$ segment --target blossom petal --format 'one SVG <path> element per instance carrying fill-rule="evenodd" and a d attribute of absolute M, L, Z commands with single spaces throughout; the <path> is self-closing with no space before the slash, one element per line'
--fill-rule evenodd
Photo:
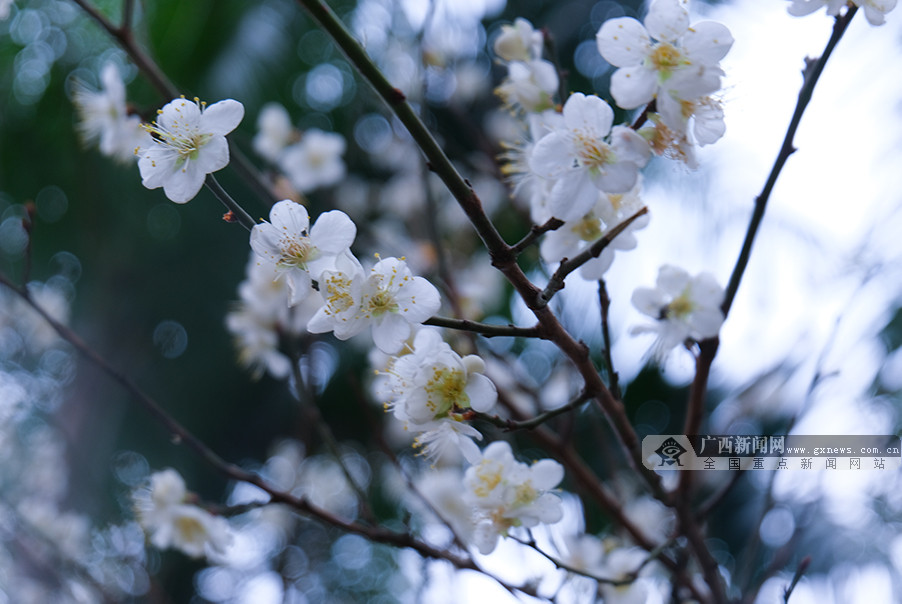
<path fill-rule="evenodd" d="M 228 165 L 229 161 L 229 149 L 228 144 L 225 138 L 221 136 L 214 136 L 203 145 L 197 154 L 196 159 L 190 159 L 187 163 L 194 164 L 196 170 L 200 171 L 205 175 L 220 170 Z"/>
<path fill-rule="evenodd" d="M 611 94 L 618 106 L 625 109 L 633 109 L 649 103 L 655 96 L 657 85 L 657 78 L 655 73 L 641 66 L 635 66 L 619 69 L 612 75 L 610 89 Z"/>
<path fill-rule="evenodd" d="M 465 391 L 470 400 L 470 406 L 475 410 L 481 412 L 487 412 L 494 406 L 497 400 L 497 392 L 494 383 L 486 376 L 478 373 L 469 375 L 467 385 Z"/>
<path fill-rule="evenodd" d="M 290 200 L 282 200 L 274 205 L 270 211 L 270 221 L 277 230 L 285 232 L 292 236 L 299 236 L 307 230 L 309 226 L 309 216 L 306 207 L 300 204 Z"/>
<path fill-rule="evenodd" d="M 610 132 L 614 117 L 613 109 L 602 99 L 594 95 L 585 95 L 581 93 L 574 93 L 567 100 L 562 111 L 566 127 L 572 130 L 578 130 L 582 133 L 601 138 L 605 136 Z"/>
<path fill-rule="evenodd" d="M 244 117 L 244 107 L 242 103 L 231 99 L 227 99 L 218 102 L 206 108 L 202 113 L 199 119 L 199 125 L 201 132 L 209 133 L 215 135 L 226 135 L 235 129 Z"/>
<path fill-rule="evenodd" d="M 408 338 L 410 334 L 410 323 L 397 315 L 391 314 L 385 316 L 382 320 L 374 323 L 372 333 L 374 343 L 379 350 L 388 354 L 393 354 L 399 351 L 404 343 Z"/>
<path fill-rule="evenodd" d="M 195 197 L 203 186 L 206 173 L 199 169 L 196 162 L 190 161 L 186 161 L 181 168 L 170 173 L 163 184 L 164 193 L 172 201 L 178 203 L 186 203 Z"/>
<path fill-rule="evenodd" d="M 673 41 L 684 35 L 689 27 L 689 15 L 684 5 L 678 0 L 654 0 L 651 5 L 644 21 L 645 26 L 652 37 L 657 40 L 664 41 Z"/>
<path fill-rule="evenodd" d="M 651 45 L 651 40 L 645 27 L 635 19 L 627 17 L 606 20 L 596 35 L 596 42 L 600 53 L 607 62 L 617 67 L 635 66 L 641 64 L 649 52 Z"/>
<path fill-rule="evenodd" d="M 721 60 L 729 51 L 734 41 L 729 29 L 721 23 L 712 21 L 703 21 L 692 25 L 682 39 L 682 45 L 691 62 L 702 62 L 708 64 L 713 64 Z"/>
<path fill-rule="evenodd" d="M 538 140 L 529 159 L 529 167 L 536 174 L 544 178 L 557 178 L 564 174 L 571 167 L 571 147 L 566 136 L 560 132 L 553 132 Z"/>
<path fill-rule="evenodd" d="M 319 250 L 331 254 L 338 254 L 347 249 L 352 245 L 356 235 L 356 226 L 346 213 L 339 210 L 334 210 L 324 213 L 319 216 L 310 231 L 310 236 L 313 243 Z"/>

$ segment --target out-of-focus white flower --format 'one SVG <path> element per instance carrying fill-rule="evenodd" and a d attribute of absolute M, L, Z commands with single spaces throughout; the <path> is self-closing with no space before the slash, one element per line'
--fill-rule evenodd
<path fill-rule="evenodd" d="M 658 321 L 654 324 L 634 327 L 631 333 L 657 333 L 656 356 L 659 360 L 670 350 L 687 339 L 700 340 L 716 336 L 724 320 L 721 306 L 725 292 L 710 273 L 702 273 L 693 278 L 683 269 L 670 265 L 661 266 L 654 288 L 637 287 L 632 296 L 632 302 L 638 310 Z"/>
<path fill-rule="evenodd" d="M 137 150 L 139 157 L 138 164 L 144 186 L 150 189 L 162 187 L 167 197 L 177 203 L 185 203 L 195 197 L 203 185 L 206 175 L 224 168 L 229 163 L 229 148 L 225 136 L 237 127 L 244 115 L 244 107 L 240 102 L 230 99 L 224 100 L 208 106 L 195 97 L 193 102 L 182 97 L 166 104 L 158 113 L 157 119 L 151 124 L 144 124 L 145 128 L 152 136 L 149 143 Z"/>
<path fill-rule="evenodd" d="M 463 473 L 457 468 L 435 468 L 419 476 L 415 484 L 417 491 L 428 503 L 433 508 L 428 511 L 437 513 L 443 521 L 449 524 L 453 532 L 465 543 L 471 543 L 475 526 L 475 508 L 460 495 L 463 489 Z M 423 508 L 422 503 L 418 497 L 411 496 L 411 508 Z"/>
<path fill-rule="evenodd" d="M 270 221 L 255 225 L 250 234 L 250 247 L 263 259 L 274 264 L 279 274 L 285 278 L 290 288 L 290 305 L 295 304 L 307 297 L 312 290 L 311 281 L 319 278 L 323 271 L 335 268 L 339 256 L 348 256 L 356 234 L 356 225 L 343 211 L 335 210 L 321 214 L 311 229 L 306 207 L 290 200 L 284 200 L 275 204 L 270 211 Z"/>
<path fill-rule="evenodd" d="M 505 150 L 502 157 L 505 161 L 501 168 L 502 172 L 511 182 L 515 198 L 528 204 L 532 221 L 537 224 L 542 224 L 552 217 L 547 203 L 555 181 L 541 176 L 531 169 L 530 162 L 536 143 L 553 130 L 564 127 L 564 120 L 561 114 L 551 109 L 538 114 L 528 114 L 526 118 L 527 131 L 521 134 L 521 140 L 501 142 Z"/>
<path fill-rule="evenodd" d="M 625 194 L 611 194 L 599 193 L 599 198 L 592 210 L 579 219 L 567 222 L 559 228 L 546 234 L 540 246 L 540 252 L 544 260 L 549 263 L 559 262 L 564 258 L 572 258 L 603 237 L 612 229 L 644 207 L 639 195 L 640 182 L 632 190 Z M 580 267 L 579 274 L 587 280 L 600 280 L 613 261 L 616 250 L 629 250 L 635 248 L 637 242 L 633 232 L 645 227 L 650 219 L 647 214 L 638 218 L 608 244 L 598 257 L 590 260 Z"/>
<path fill-rule="evenodd" d="M 320 291 L 325 303 L 308 324 L 308 330 L 312 333 L 323 333 L 333 331 L 336 337 L 342 340 L 348 339 L 371 326 L 374 343 L 382 351 L 391 354 L 397 352 L 411 332 L 411 324 L 421 323 L 430 317 L 439 309 L 441 302 L 438 290 L 424 278 L 413 275 L 403 259 L 389 257 L 378 261 L 372 269 L 365 271 L 360 267 L 351 271 L 324 271 L 319 283 Z"/>
<path fill-rule="evenodd" d="M 115 63 L 110 62 L 105 64 L 101 72 L 102 90 L 94 91 L 80 82 L 76 83 L 73 92 L 73 101 L 79 115 L 78 128 L 84 142 L 90 144 L 98 142 L 101 153 L 122 162 L 134 161 L 136 149 L 149 143 L 149 136 L 142 127 L 139 116 L 127 114 L 125 87 Z M 0 3 L 0 13 L 2 13 L 2 3 Z"/>
<path fill-rule="evenodd" d="M 303 133 L 300 141 L 285 148 L 278 159 L 279 166 L 294 186 L 304 194 L 321 187 L 330 186 L 339 182 L 345 175 L 346 169 L 342 156 L 346 148 L 346 141 L 342 135 L 311 128 Z"/>
<path fill-rule="evenodd" d="M 160 549 L 175 548 L 192 557 L 199 557 L 211 552 L 222 553 L 231 541 L 228 522 L 223 518 L 214 516 L 195 505 L 185 503 L 187 492 L 184 481 L 178 472 L 171 468 L 151 475 L 149 488 L 137 491 L 133 496 L 139 521 L 154 546 Z"/>
<path fill-rule="evenodd" d="M 531 23 L 522 17 L 517 17 L 512 25 L 501 25 L 501 32 L 495 39 L 493 47 L 495 53 L 502 61 L 520 61 L 525 62 L 541 58 L 543 39 L 541 31 L 536 31 Z"/>
<path fill-rule="evenodd" d="M 710 21 L 697 22 L 690 27 L 688 11 L 681 0 L 653 0 L 643 24 L 630 17 L 611 19 L 605 22 L 597 33 L 596 40 L 600 54 L 610 63 L 619 68 L 612 76 L 610 91 L 618 105 L 626 109 L 632 109 L 648 103 L 665 91 L 682 99 L 696 99 L 719 90 L 723 72 L 718 63 L 730 49 L 733 39 L 728 29 L 721 23 Z"/>
<path fill-rule="evenodd" d="M 278 348 L 283 337 L 296 337 L 307 333 L 306 324 L 322 303 L 318 296 L 309 296 L 297 304 L 290 305 L 291 293 L 286 279 L 279 278 L 280 272 L 275 264 L 252 252 L 246 270 L 246 279 L 238 286 L 239 300 L 226 317 L 226 327 L 234 338 L 240 363 L 251 370 L 254 378 L 259 378 L 265 372 L 278 379 L 286 378 L 291 370 L 290 359 Z"/>
<path fill-rule="evenodd" d="M 496 94 L 501 97 L 506 106 L 515 111 L 521 110 L 527 113 L 538 113 L 554 107 L 553 97 L 559 84 L 557 72 L 554 66 L 548 61 L 539 59 L 527 62 L 517 61 L 509 64 L 509 74 L 496 89 Z"/>
<path fill-rule="evenodd" d="M 492 553 L 496 545 L 498 536 L 506 536 L 510 529 L 516 527 L 532 527 L 542 523 L 548 524 L 558 522 L 562 516 L 561 499 L 550 491 L 563 479 L 563 468 L 558 462 L 548 459 L 539 460 L 530 466 L 515 460 L 509 444 L 500 440 L 490 445 L 483 451 L 481 460 L 465 472 L 463 498 L 476 509 L 476 522 L 472 541 L 482 554 Z"/>
<path fill-rule="evenodd" d="M 4 20 L 8 18 L 12 7 L 14 3 L 13 0 L 0 0 L 0 21 Z"/>
<path fill-rule="evenodd" d="M 55 505 L 45 501 L 32 499 L 27 499 L 20 502 L 17 508 L 19 515 L 30 524 L 32 529 L 38 531 L 43 537 L 57 546 L 61 552 L 71 560 L 79 560 L 91 553 L 90 542 L 90 523 L 86 516 L 72 512 L 61 511 Z"/>
<path fill-rule="evenodd" d="M 530 168 L 542 177 L 555 180 L 548 203 L 551 214 L 564 221 L 578 219 L 589 211 L 598 198 L 598 192 L 624 193 L 632 189 L 638 179 L 638 170 L 646 164 L 651 152 L 645 140 L 629 128 L 620 126 L 612 128 L 614 114 L 610 106 L 599 97 L 574 93 L 563 106 L 563 127 L 556 128 L 536 143 L 530 161 Z"/>
<path fill-rule="evenodd" d="M 803 16 L 814 12 L 826 6 L 828 16 L 837 16 L 843 7 L 849 3 L 845 0 L 789 0 L 793 3 L 788 8 L 788 12 L 795 16 Z M 897 0 L 850 0 L 853 4 L 862 8 L 869 23 L 876 26 L 885 24 L 885 15 L 896 7 Z"/>
<path fill-rule="evenodd" d="M 599 571 L 599 575 L 614 580 L 626 580 L 632 578 L 634 573 L 645 563 L 648 556 L 647 552 L 639 548 L 625 548 L 620 547 L 610 550 L 605 557 L 602 567 Z M 604 599 L 605 604 L 645 604 L 648 600 L 650 586 L 647 579 L 637 576 L 632 582 L 622 585 L 599 584 L 599 590 Z"/>
<path fill-rule="evenodd" d="M 273 164 L 277 163 L 283 150 L 293 142 L 298 137 L 298 133 L 292 124 L 290 117 L 285 107 L 278 103 L 267 103 L 261 110 L 258 116 L 257 125 L 258 131 L 253 140 L 253 147 L 259 155 Z"/>

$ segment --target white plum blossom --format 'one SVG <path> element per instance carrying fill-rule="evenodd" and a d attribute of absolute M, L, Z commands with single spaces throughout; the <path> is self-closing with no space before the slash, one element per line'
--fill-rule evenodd
<path fill-rule="evenodd" d="M 501 168 L 502 173 L 508 178 L 513 187 L 513 193 L 516 199 L 528 204 L 532 221 L 537 224 L 542 224 L 552 217 L 548 205 L 548 200 L 555 181 L 541 176 L 530 168 L 530 161 L 537 141 L 553 130 L 564 126 L 563 115 L 553 110 L 548 110 L 541 113 L 526 114 L 526 130 L 520 134 L 519 140 L 501 143 L 505 150 L 502 157 L 505 161 Z"/>
<path fill-rule="evenodd" d="M 401 356 L 391 358 L 385 371 L 381 372 L 386 378 L 384 395 L 389 399 L 385 407 L 410 430 L 421 433 L 415 443 L 423 448 L 423 454 L 432 459 L 436 459 L 451 451 L 461 451 L 468 460 L 478 459 L 478 449 L 470 437 L 481 439 L 481 434 L 465 422 L 465 413 L 470 410 L 488 412 L 497 401 L 497 391 L 491 380 L 484 375 L 485 363 L 476 355 L 460 356 L 443 340 L 437 330 L 424 328 L 417 332 L 409 352 Z"/>
<path fill-rule="evenodd" d="M 559 83 L 558 75 L 554 65 L 544 60 L 539 59 L 530 61 L 516 61 L 508 64 L 509 74 L 496 89 L 496 93 L 512 111 L 521 110 L 527 113 L 538 113 L 554 107 L 553 97 L 557 90 Z"/>
<path fill-rule="evenodd" d="M 604 599 L 605 604 L 644 604 L 649 601 L 650 592 L 653 588 L 653 583 L 643 576 L 635 577 L 634 573 L 640 569 L 647 569 L 647 552 L 637 547 L 615 547 L 606 554 L 602 567 L 599 571 L 599 576 L 619 581 L 633 579 L 627 583 L 621 585 L 599 584 L 599 590 Z"/>
<path fill-rule="evenodd" d="M 612 76 L 610 90 L 618 105 L 627 110 L 647 104 L 664 93 L 683 99 L 692 99 L 707 95 L 719 89 L 723 72 L 718 63 L 730 49 L 733 39 L 728 29 L 721 23 L 706 20 L 690 25 L 688 11 L 681 0 L 653 0 L 643 24 L 630 17 L 610 19 L 603 24 L 596 37 L 599 52 L 609 63 L 619 68 Z"/>
<path fill-rule="evenodd" d="M 163 187 L 166 197 L 177 203 L 185 203 L 195 197 L 201 188 L 207 175 L 223 168 L 229 163 L 229 148 L 225 136 L 237 127 L 244 115 L 244 107 L 240 102 L 230 99 L 224 100 L 208 106 L 195 97 L 193 103 L 183 97 L 172 101 L 159 110 L 157 119 L 151 124 L 143 125 L 152 136 L 151 141 L 136 151 L 139 157 L 138 164 L 144 186 L 150 189 Z"/>
<path fill-rule="evenodd" d="M 599 193 L 598 200 L 590 211 L 580 218 L 567 222 L 559 228 L 546 234 L 540 247 L 541 256 L 548 263 L 560 262 L 564 258 L 572 258 L 603 237 L 612 229 L 639 211 L 644 205 L 638 195 L 642 182 L 637 182 L 636 186 L 626 194 L 611 194 Z M 579 273 L 585 280 L 600 280 L 613 262 L 616 250 L 626 251 L 635 248 L 637 243 L 633 232 L 646 227 L 650 219 L 646 213 L 635 220 L 606 246 L 598 257 L 590 260 L 580 267 Z"/>
<path fill-rule="evenodd" d="M 303 133 L 300 141 L 285 148 L 278 159 L 279 166 L 295 188 L 303 193 L 307 193 L 318 188 L 330 186 L 339 182 L 345 175 L 346 169 L 342 156 L 346 148 L 346 141 L 342 135 L 311 128 Z"/>
<path fill-rule="evenodd" d="M 91 144 L 98 142 L 101 153 L 122 162 L 134 161 L 136 148 L 147 145 L 150 137 L 142 127 L 139 115 L 130 115 L 127 108 L 125 86 L 115 63 L 109 62 L 104 65 L 100 76 L 102 87 L 99 91 L 92 90 L 82 83 L 77 81 L 73 91 L 73 101 L 79 115 L 78 129 L 84 142 Z"/>
<path fill-rule="evenodd" d="M 173 468 L 152 474 L 149 488 L 137 491 L 133 496 L 139 522 L 148 535 L 151 543 L 158 549 L 175 548 L 192 557 L 200 557 L 209 553 L 222 553 L 231 541 L 228 522 L 224 518 L 215 516 L 195 505 L 185 502 L 188 495 L 183 478 Z"/>
<path fill-rule="evenodd" d="M 535 30 L 531 22 L 521 17 L 517 17 L 512 25 L 502 25 L 500 34 L 495 39 L 493 46 L 494 52 L 501 60 L 510 62 L 517 61 L 527 62 L 541 57 L 543 39 L 542 32 Z"/>
<path fill-rule="evenodd" d="M 253 140 L 253 147 L 258 154 L 271 163 L 277 163 L 283 150 L 296 140 L 298 133 L 292 124 L 290 117 L 285 107 L 278 103 L 267 103 L 261 110 L 258 116 L 257 125 L 258 131 Z"/>
<path fill-rule="evenodd" d="M 0 21 L 7 19 L 10 15 L 11 9 L 14 4 L 13 0 L 0 0 Z"/>
<path fill-rule="evenodd" d="M 404 259 L 389 257 L 380 260 L 367 272 L 359 264 L 355 268 L 324 271 L 319 284 L 319 290 L 325 304 L 313 317 L 308 324 L 308 330 L 312 333 L 324 333 L 332 331 L 338 339 L 345 340 L 372 326 L 373 340 L 378 349 L 389 354 L 397 352 L 411 333 L 411 325 L 421 323 L 430 317 L 439 309 L 441 302 L 438 290 L 424 278 L 412 274 Z"/>
<path fill-rule="evenodd" d="M 494 550 L 499 536 L 506 536 L 511 529 L 517 527 L 533 527 L 541 523 L 550 524 L 558 522 L 563 516 L 561 499 L 551 491 L 563 480 L 563 467 L 554 460 L 544 459 L 529 465 L 519 462 L 514 458 L 510 445 L 503 441 L 497 441 L 488 446 L 482 453 L 481 459 L 467 470 L 464 477 L 464 500 L 475 508 L 475 523 L 473 542 L 482 554 L 489 554 Z"/>
<path fill-rule="evenodd" d="M 624 193 L 632 189 L 638 179 L 638 170 L 647 163 L 651 150 L 643 138 L 628 127 L 619 126 L 612 128 L 614 113 L 610 106 L 597 96 L 574 93 L 563 106 L 563 125 L 556 128 L 537 142 L 530 158 L 530 168 L 541 177 L 555 180 L 548 202 L 550 214 L 564 221 L 577 219 L 586 214 L 597 200 L 599 191 L 610 193 Z"/>
<path fill-rule="evenodd" d="M 655 356 L 660 360 L 670 350 L 688 339 L 699 340 L 716 337 L 724 320 L 721 306 L 724 296 L 724 291 L 711 274 L 704 272 L 692 278 L 684 269 L 669 265 L 665 265 L 660 268 L 655 288 L 640 287 L 635 290 L 632 296 L 632 303 L 638 310 L 658 321 L 652 325 L 634 327 L 632 333 L 656 333 L 658 337 Z"/>
<path fill-rule="evenodd" d="M 789 0 L 793 3 L 788 7 L 788 12 L 795 16 L 802 16 L 810 14 L 826 6 L 826 13 L 831 16 L 837 16 L 842 8 L 848 5 L 847 0 Z M 877 26 L 885 24 L 885 16 L 897 6 L 897 0 L 851 0 L 851 3 L 863 9 L 866 17 L 871 25 Z"/>
<path fill-rule="evenodd" d="M 350 254 L 350 248 L 356 236 L 356 225 L 344 212 L 334 210 L 321 214 L 311 228 L 307 210 L 304 206 L 290 200 L 282 200 L 274 205 L 270 212 L 270 221 L 255 225 L 250 234 L 250 246 L 261 258 L 274 264 L 280 276 L 287 281 L 291 293 L 289 304 L 294 305 L 307 297 L 312 291 L 312 280 L 318 280 L 323 271 L 335 268 L 340 256 L 347 258 Z"/>

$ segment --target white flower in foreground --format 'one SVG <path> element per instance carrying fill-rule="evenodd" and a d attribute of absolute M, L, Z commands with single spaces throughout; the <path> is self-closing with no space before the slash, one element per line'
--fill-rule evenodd
<path fill-rule="evenodd" d="M 413 275 L 404 260 L 391 257 L 381 260 L 371 269 L 325 271 L 319 283 L 320 293 L 326 303 L 308 323 L 308 330 L 312 333 L 325 333 L 332 330 L 337 338 L 345 340 L 363 331 L 371 325 L 374 343 L 382 351 L 391 354 L 395 353 L 409 337 L 412 324 L 421 323 L 430 317 L 439 309 L 441 302 L 438 290 L 424 278 Z"/>
<path fill-rule="evenodd" d="M 79 115 L 78 129 L 84 142 L 92 144 L 98 142 L 101 153 L 122 162 L 134 161 L 135 149 L 149 143 L 149 136 L 142 127 L 140 118 L 136 115 L 129 115 L 127 110 L 125 87 L 115 63 L 109 62 L 102 68 L 101 77 L 102 89 L 98 91 L 92 90 L 80 82 L 76 83 L 73 93 L 73 101 Z"/>
<path fill-rule="evenodd" d="M 846 0 L 789 0 L 793 3 L 788 7 L 788 11 L 791 15 L 798 16 L 808 15 L 826 6 L 828 16 L 837 16 L 842 8 L 848 4 Z M 885 24 L 885 15 L 896 7 L 897 0 L 850 0 L 853 4 L 862 8 L 869 23 L 874 26 Z"/>
<path fill-rule="evenodd" d="M 291 182 L 299 191 L 306 193 L 321 187 L 330 186 L 339 182 L 345 175 L 346 169 L 342 156 L 346 148 L 346 142 L 343 135 L 311 129 L 303 133 L 300 141 L 284 149 L 278 161 L 279 166 Z"/>
<path fill-rule="evenodd" d="M 548 524 L 558 522 L 563 514 L 560 497 L 550 492 L 563 478 L 563 468 L 558 462 L 548 459 L 539 460 L 530 466 L 515 460 L 509 444 L 501 440 L 490 445 L 483 451 L 482 459 L 468 469 L 464 477 L 464 500 L 475 507 L 477 520 L 473 535 L 474 543 L 482 554 L 492 553 L 496 545 L 498 536 L 506 536 L 512 527 L 533 527 L 540 523 Z"/>
<path fill-rule="evenodd" d="M 681 0 L 653 0 L 643 24 L 630 17 L 611 19 L 605 22 L 597 33 L 596 40 L 600 54 L 611 64 L 619 68 L 612 76 L 610 90 L 619 107 L 630 109 L 645 105 L 665 90 L 683 99 L 694 99 L 714 92 L 720 88 L 720 77 L 724 74 L 718 64 L 730 49 L 733 39 L 728 29 L 721 23 L 705 21 L 690 25 L 688 12 Z"/>
<path fill-rule="evenodd" d="M 250 234 L 250 246 L 260 257 L 274 264 L 280 275 L 286 279 L 291 293 L 289 304 L 293 305 L 306 298 L 312 290 L 312 280 L 318 280 L 323 271 L 335 268 L 339 256 L 349 255 L 351 246 L 356 236 L 356 226 L 345 213 L 335 210 L 321 214 L 311 228 L 307 208 L 288 199 L 275 203 L 270 212 L 270 221 L 255 225 Z"/>
<path fill-rule="evenodd" d="M 597 200 L 599 191 L 610 193 L 624 193 L 632 189 L 638 179 L 638 170 L 646 164 L 651 152 L 645 140 L 630 128 L 619 126 L 612 128 L 614 113 L 610 106 L 599 97 L 575 93 L 568 99 L 563 108 L 563 126 L 555 128 L 535 144 L 530 161 L 530 168 L 541 177 L 555 180 L 548 202 L 550 214 L 564 221 L 577 219 L 586 214 Z"/>
<path fill-rule="evenodd" d="M 229 162 L 229 148 L 225 136 L 237 127 L 244 115 L 244 107 L 240 102 L 230 99 L 224 100 L 209 106 L 195 98 L 194 102 L 181 98 L 172 101 L 159 110 L 156 121 L 143 127 L 153 136 L 150 143 L 136 151 L 139 156 L 138 165 L 144 186 L 150 189 L 163 187 L 166 197 L 177 203 L 185 203 L 195 197 L 203 185 L 206 175 L 224 168 Z"/>
<path fill-rule="evenodd" d="M 258 116 L 257 125 L 258 131 L 253 140 L 253 147 L 260 156 L 272 163 L 277 163 L 282 151 L 295 140 L 298 134 L 291 122 L 290 116 L 284 106 L 277 103 L 267 103 L 261 110 Z"/>
<path fill-rule="evenodd" d="M 528 61 L 537 59 L 541 57 L 543 38 L 541 31 L 536 31 L 531 23 L 522 17 L 517 17 L 512 25 L 501 25 L 501 32 L 495 40 L 493 46 L 495 54 L 504 61 Z"/>
<path fill-rule="evenodd" d="M 185 503 L 187 492 L 184 481 L 178 472 L 171 468 L 151 475 L 149 488 L 137 491 L 133 496 L 139 522 L 147 533 L 152 544 L 161 550 L 172 547 L 180 550 L 192 557 L 199 557 L 209 552 L 222 553 L 231 540 L 228 523 L 224 518 L 214 516 L 197 506 Z"/>
<path fill-rule="evenodd" d="M 703 273 L 691 278 L 686 271 L 671 265 L 661 266 L 654 288 L 637 288 L 632 295 L 632 302 L 638 310 L 657 320 L 657 324 L 632 328 L 633 334 L 650 332 L 657 333 L 656 356 L 660 359 L 671 349 L 688 339 L 701 340 L 717 336 L 724 319 L 721 307 L 725 292 L 710 273 Z"/>

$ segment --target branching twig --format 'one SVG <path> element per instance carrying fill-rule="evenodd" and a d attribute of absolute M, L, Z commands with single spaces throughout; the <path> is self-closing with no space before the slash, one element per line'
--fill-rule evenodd
<path fill-rule="evenodd" d="M 648 213 L 648 208 L 643 206 L 642 208 L 619 224 L 611 229 L 602 237 L 571 259 L 563 259 L 539 297 L 540 304 L 546 305 L 558 291 L 564 288 L 564 283 L 567 276 L 590 260 L 598 257 L 607 246 L 631 224 L 640 217 Z"/>
<path fill-rule="evenodd" d="M 520 254 L 526 249 L 537 241 L 540 236 L 547 232 L 555 230 L 562 226 L 565 222 L 553 217 L 541 225 L 533 225 L 527 235 L 522 239 L 511 247 L 511 252 L 516 255 Z"/>
<path fill-rule="evenodd" d="M 806 556 L 801 560 L 792 580 L 785 590 L 783 600 L 784 604 L 788 604 L 790 597 L 796 586 L 812 561 L 810 556 Z"/>
<path fill-rule="evenodd" d="M 584 392 L 568 403 L 559 407 L 540 414 L 530 419 L 517 421 L 515 420 L 502 418 L 496 415 L 492 415 L 476 412 L 472 412 L 473 418 L 483 420 L 507 431 L 528 430 L 532 430 L 540 426 L 556 416 L 566 413 L 581 406 L 587 402 L 591 397 Z"/>
<path fill-rule="evenodd" d="M 601 321 L 601 328 L 604 348 L 603 353 L 608 376 L 609 388 L 613 396 L 618 400 L 622 399 L 617 372 L 614 368 L 611 350 L 611 340 L 609 326 L 609 310 L 611 301 L 607 291 L 604 279 L 598 279 L 598 295 L 600 307 Z"/>
<path fill-rule="evenodd" d="M 218 182 L 212 174 L 208 174 L 204 183 L 207 187 L 220 201 L 237 221 L 248 231 L 252 231 L 256 223 L 252 217 L 232 198 Z"/>

